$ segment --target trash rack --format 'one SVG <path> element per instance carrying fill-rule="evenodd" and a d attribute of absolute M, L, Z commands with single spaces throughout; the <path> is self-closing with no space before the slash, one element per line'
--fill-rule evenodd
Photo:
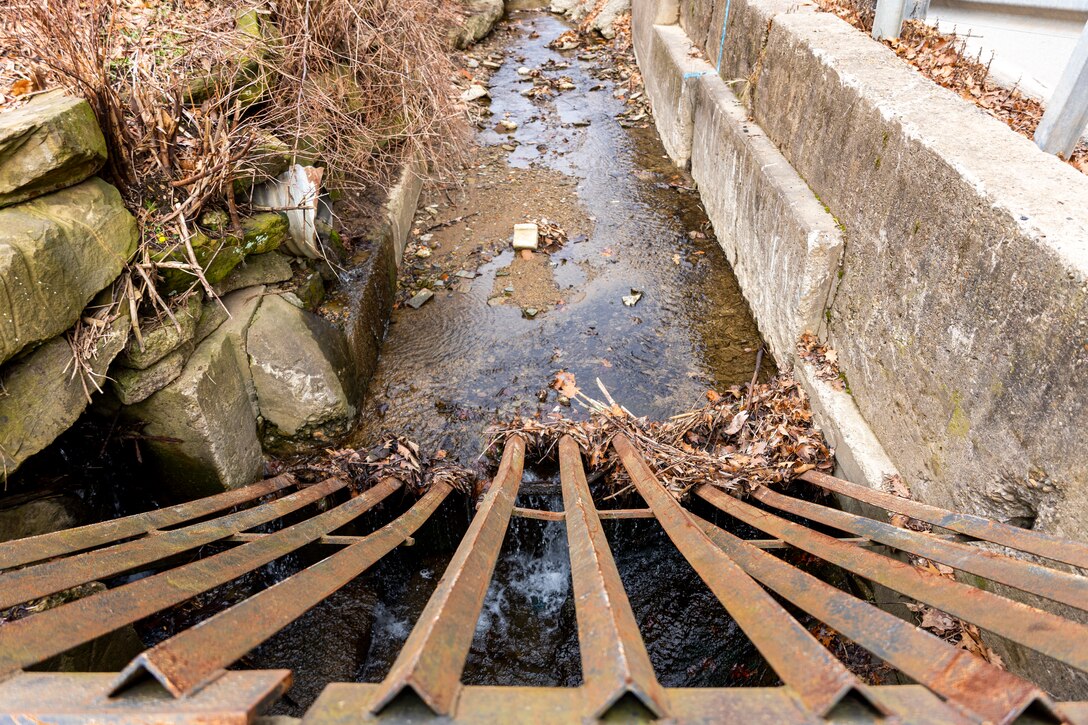
<path fill-rule="evenodd" d="M 693 494 L 767 536 L 745 541 L 686 510 L 663 486 L 626 437 L 611 442 L 647 508 L 605 511 L 594 507 L 577 444 L 567 437 L 559 442 L 563 513 L 515 508 L 526 444 L 516 435 L 507 441 L 500 467 L 446 570 L 385 680 L 378 684 L 331 683 L 307 712 L 304 723 L 411 722 L 584 722 L 593 720 L 757 723 L 864 722 L 945 723 L 1088 722 L 1088 702 L 1056 702 L 1039 687 L 786 563 L 766 550 L 791 546 L 1074 668 L 1088 673 L 1088 625 L 911 565 L 895 554 L 905 552 L 1049 601 L 1051 611 L 1088 610 L 1088 545 L 963 514 L 950 512 L 809 471 L 806 482 L 869 506 L 931 524 L 941 533 L 915 531 L 759 488 L 752 495 L 759 507 L 705 485 Z M 242 723 L 251 721 L 288 689 L 290 671 L 228 669 L 250 651 L 409 539 L 452 491 L 437 482 L 400 517 L 366 536 L 332 535 L 402 487 L 396 479 L 384 479 L 362 494 L 268 534 L 244 532 L 302 510 L 347 488 L 347 482 L 335 478 L 305 487 L 284 475 L 251 486 L 165 509 L 2 544 L 0 553 L 0 611 L 119 574 L 156 568 L 161 571 L 0 625 L 0 722 Z M 600 523 L 604 519 L 653 517 L 781 679 L 782 686 L 754 688 L 665 688 L 657 679 Z M 579 688 L 463 686 L 460 681 L 478 617 L 512 515 L 566 522 L 583 676 Z M 328 557 L 143 652 L 119 673 L 60 673 L 27 671 L 37 663 L 213 589 L 314 542 L 330 546 Z M 773 593 L 898 669 L 912 685 L 870 686 L 862 682 L 785 609 Z M 234 543 L 199 556 L 201 547 L 214 542 Z M 1030 555 L 1026 559 L 1004 555 L 1000 546 Z"/>

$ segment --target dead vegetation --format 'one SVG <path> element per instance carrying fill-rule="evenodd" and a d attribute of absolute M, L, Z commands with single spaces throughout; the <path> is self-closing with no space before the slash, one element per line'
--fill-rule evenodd
<path fill-rule="evenodd" d="M 615 401 L 598 380 L 605 401 L 594 400 L 579 389 L 572 373 L 560 371 L 551 385 L 560 395 L 585 407 L 590 412 L 589 420 L 576 421 L 556 413 L 547 417 L 517 418 L 493 427 L 491 451 L 500 452 L 510 435 L 520 435 L 527 441 L 527 458 L 555 459 L 559 438 L 568 434 L 577 442 L 583 454 L 588 475 L 602 477 L 617 495 L 632 486 L 610 443 L 614 435 L 626 435 L 667 489 L 681 499 L 693 488 L 705 483 L 741 496 L 757 485 L 779 487 L 807 470 L 831 471 L 833 465 L 832 454 L 813 422 L 805 393 L 789 375 L 781 375 L 766 383 L 753 382 L 744 388 L 732 387 L 723 394 L 708 390 L 707 405 L 659 422 L 636 416 Z"/>
<path fill-rule="evenodd" d="M 200 0 L 0 0 L 0 112 L 46 89 L 61 88 L 88 99 L 108 141 L 109 161 L 104 175 L 119 188 L 140 226 L 140 249 L 115 287 L 113 316 L 127 312 L 138 340 L 141 318 L 171 318 L 177 301 L 162 291 L 161 274 L 168 269 L 189 276 L 190 287 L 214 296 L 191 245 L 203 211 L 222 210 L 229 214 L 231 233 L 239 233 L 250 187 L 268 178 L 269 157 L 290 154 L 292 161 L 324 166 L 326 184 L 341 191 L 384 185 L 406 160 L 420 158 L 440 175 L 456 161 L 464 140 L 462 114 L 451 96 L 447 33 L 456 18 L 449 5 L 418 0 L 390 3 L 379 0 L 280 0 L 276 3 Z M 99 327 L 77 332 L 80 350 L 93 349 Z"/>
<path fill-rule="evenodd" d="M 972 56 L 967 53 L 964 39 L 953 33 L 944 33 L 920 20 L 906 20 L 899 39 L 882 41 L 900 57 L 928 78 L 973 103 L 1020 134 L 1032 139 L 1045 110 L 1044 103 L 1023 94 L 1018 88 L 1006 88 L 996 83 L 989 75 L 989 63 L 984 63 L 981 56 Z M 835 14 L 863 32 L 872 33 L 875 4 L 871 0 L 815 0 L 822 10 Z M 1080 143 L 1067 161 L 1081 172 L 1088 173 L 1088 144 Z"/>

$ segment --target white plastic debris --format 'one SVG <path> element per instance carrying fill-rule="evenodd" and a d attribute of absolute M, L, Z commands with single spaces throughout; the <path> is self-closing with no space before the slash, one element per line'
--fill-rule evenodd
<path fill-rule="evenodd" d="M 286 212 L 289 225 L 289 235 L 285 244 L 290 252 L 296 255 L 316 259 L 324 257 L 317 235 L 317 224 L 319 220 L 331 223 L 331 210 L 321 197 L 323 168 L 295 164 L 274 180 L 260 185 L 253 190 L 252 201 L 254 208 L 265 210 L 281 210 Z"/>
<path fill-rule="evenodd" d="M 533 250 L 538 249 L 539 243 L 539 232 L 538 225 L 534 223 L 514 224 L 513 247 L 516 250 L 526 249 Z"/>

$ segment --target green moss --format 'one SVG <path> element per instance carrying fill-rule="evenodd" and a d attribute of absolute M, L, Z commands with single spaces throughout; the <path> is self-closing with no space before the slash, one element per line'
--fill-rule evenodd
<path fill-rule="evenodd" d="M 965 438 L 968 434 L 970 430 L 970 422 L 963 409 L 961 403 L 961 397 L 958 392 L 954 392 L 952 396 L 953 406 L 953 411 L 947 427 L 947 431 L 949 435 L 961 438 Z"/>
<path fill-rule="evenodd" d="M 879 170 L 881 166 L 881 157 L 878 155 L 876 158 L 874 163 L 875 169 Z"/>

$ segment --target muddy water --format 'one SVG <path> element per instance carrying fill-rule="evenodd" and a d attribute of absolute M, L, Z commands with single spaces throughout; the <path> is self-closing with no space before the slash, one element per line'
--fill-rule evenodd
<path fill-rule="evenodd" d="M 457 283 L 457 292 L 441 290 L 420 309 L 396 309 L 361 418 L 357 442 L 372 441 L 384 429 L 406 431 L 426 449 L 444 446 L 466 463 L 484 450 L 483 428 L 497 415 L 555 407 L 555 393 L 542 404 L 537 397 L 559 369 L 567 369 L 595 393 L 594 379 L 599 377 L 616 399 L 638 415 L 668 416 L 700 402 L 708 388 L 735 385 L 750 378 L 761 339 L 722 251 L 713 239 L 693 239 L 690 233 L 713 234 L 690 179 L 671 166 L 653 129 L 623 129 L 616 117 L 625 107 L 611 83 L 593 77 L 594 61 L 578 60 L 584 50 L 557 52 L 545 45 L 568 28 L 561 20 L 543 13 L 513 13 L 509 30 L 476 55 L 501 52 L 506 59 L 490 80 L 490 123 L 476 135 L 482 160 L 475 172 L 491 180 L 491 189 L 478 187 L 446 204 L 443 195 L 432 195 L 422 203 L 443 202 L 436 222 L 474 214 L 480 235 L 510 234 L 515 223 L 557 212 L 576 219 L 566 231 L 575 239 L 549 258 L 561 304 L 549 306 L 530 320 L 516 304 L 495 304 L 494 291 L 519 282 L 495 276 L 510 265 L 515 253 L 509 248 L 474 269 L 478 277 Z M 530 84 L 517 68 L 541 68 L 548 77 L 568 76 L 575 87 L 541 102 L 520 95 Z M 515 206 L 502 188 L 503 173 L 533 179 Z M 493 241 L 451 226 L 435 234 L 483 243 Z M 507 117 L 519 124 L 513 134 L 497 132 L 490 124 Z M 636 307 L 626 307 L 621 300 L 634 289 L 644 292 Z"/>

